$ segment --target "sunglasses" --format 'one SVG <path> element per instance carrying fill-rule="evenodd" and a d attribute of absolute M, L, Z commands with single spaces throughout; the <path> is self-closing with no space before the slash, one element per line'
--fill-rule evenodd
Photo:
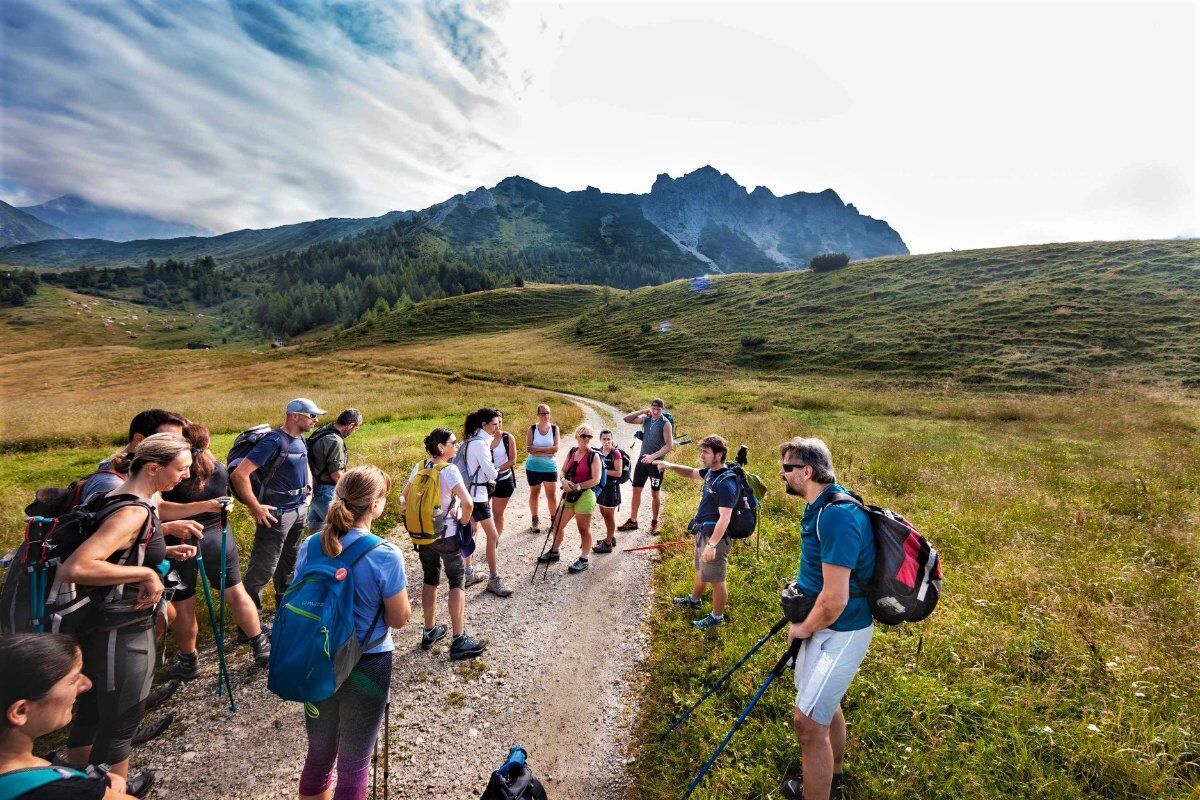
<path fill-rule="evenodd" d="M 311 413 L 307 413 L 302 415 L 304 416 L 311 420 L 317 420 L 319 417 L 319 415 Z"/>
<path fill-rule="evenodd" d="M 537 412 L 538 417 L 539 416 L 549 416 L 550 412 L 548 411 L 546 412 Z"/>
<path fill-rule="evenodd" d="M 585 440 L 589 440 L 593 438 L 593 435 L 589 434 L 581 434 L 577 437 Z"/>
<path fill-rule="evenodd" d="M 796 469 L 801 469 L 809 465 L 801 464 L 785 464 L 781 464 L 782 470 L 785 474 L 791 472 Z"/>

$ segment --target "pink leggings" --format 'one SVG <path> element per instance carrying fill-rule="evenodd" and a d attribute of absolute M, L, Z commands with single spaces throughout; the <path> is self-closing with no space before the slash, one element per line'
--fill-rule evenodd
<path fill-rule="evenodd" d="M 308 750 L 299 785 L 299 794 L 306 796 L 319 795 L 328 789 L 336 760 L 337 782 L 333 796 L 334 800 L 365 800 L 368 792 L 370 761 L 385 710 L 392 667 L 392 651 L 364 655 L 354 670 L 331 698 L 315 704 L 318 714 L 315 718 L 306 714 L 305 722 L 308 739 Z"/>

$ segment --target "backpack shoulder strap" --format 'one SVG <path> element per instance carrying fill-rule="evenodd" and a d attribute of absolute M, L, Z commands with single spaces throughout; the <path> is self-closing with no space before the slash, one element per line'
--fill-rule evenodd
<path fill-rule="evenodd" d="M 277 470 L 281 467 L 288 457 L 287 443 L 281 430 L 277 428 L 265 433 L 263 439 L 276 433 L 279 444 L 279 449 L 275 457 L 266 470 L 259 475 L 260 487 L 257 499 L 261 502 L 263 496 L 266 492 L 268 484 Z"/>
<path fill-rule="evenodd" d="M 380 546 L 384 543 L 383 539 L 373 534 L 367 534 L 360 537 L 353 543 L 339 554 L 338 558 L 347 562 L 349 567 L 353 567 L 372 550 Z"/>
<path fill-rule="evenodd" d="M 72 778 L 88 778 L 88 774 L 72 769 L 54 766 L 45 766 L 27 768 L 10 771 L 0 776 L 0 797 L 7 798 L 17 798 L 57 781 Z"/>

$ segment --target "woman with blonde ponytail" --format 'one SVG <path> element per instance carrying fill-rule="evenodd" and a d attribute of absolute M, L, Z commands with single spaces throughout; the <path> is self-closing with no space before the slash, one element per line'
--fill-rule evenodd
<path fill-rule="evenodd" d="M 304 715 L 309 748 L 300 779 L 299 794 L 302 800 L 331 797 L 330 783 L 336 761 L 337 774 L 336 798 L 366 798 L 369 763 L 388 698 L 394 646 L 389 629 L 403 627 L 409 619 L 410 611 L 403 557 L 396 547 L 384 541 L 347 566 L 354 575 L 354 613 L 356 634 L 361 642 L 379 642 L 366 648 L 353 672 L 329 699 L 315 703 L 317 713 Z M 295 572 L 301 574 L 311 547 L 318 547 L 326 557 L 336 558 L 361 537 L 371 535 L 371 524 L 383 513 L 393 481 L 377 467 L 363 466 L 346 471 L 338 482 L 323 527 L 300 545 Z"/>

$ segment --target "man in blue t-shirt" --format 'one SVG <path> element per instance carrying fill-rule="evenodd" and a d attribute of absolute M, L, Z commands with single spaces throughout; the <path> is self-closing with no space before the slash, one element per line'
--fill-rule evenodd
<path fill-rule="evenodd" d="M 711 584 L 713 593 L 713 608 L 711 613 L 693 623 L 698 628 L 703 630 L 717 627 L 725 623 L 724 612 L 728 598 L 726 579 L 730 541 L 725 534 L 737 500 L 738 484 L 735 475 L 725 463 L 728 451 L 727 441 L 721 436 L 712 434 L 698 443 L 698 456 L 703 468 L 697 469 L 660 460 L 651 463 L 655 466 L 703 484 L 701 500 L 696 514 L 688 528 L 695 533 L 694 580 L 691 594 L 673 598 L 677 606 L 693 609 L 701 609 L 703 593 L 707 585 Z"/>
<path fill-rule="evenodd" d="M 791 778 L 783 786 L 784 797 L 814 800 L 840 797 L 846 725 L 840 703 L 864 657 L 874 631 L 869 606 L 858 581 L 870 580 L 875 567 L 875 546 L 870 520 L 859 507 L 843 503 L 829 503 L 832 495 L 847 491 L 837 483 L 830 450 L 819 438 L 795 438 L 781 445 L 782 476 L 788 493 L 803 497 L 807 504 L 801 523 L 802 548 L 797 583 L 802 593 L 817 600 L 804 622 L 790 624 L 789 640 L 806 640 L 796 659 L 794 727 L 802 749 L 802 782 Z"/>
<path fill-rule="evenodd" d="M 277 600 L 281 597 L 293 574 L 298 548 L 305 526 L 306 512 L 313 484 L 304 435 L 315 427 L 318 417 L 326 412 L 307 398 L 297 398 L 287 404 L 285 425 L 263 436 L 228 477 L 239 497 L 246 499 L 249 511 L 256 523 L 255 537 L 243 584 L 256 606 L 262 608 L 261 592 L 269 580 L 273 580 Z M 250 481 L 251 474 L 260 469 L 261 490 L 256 497 Z"/>

